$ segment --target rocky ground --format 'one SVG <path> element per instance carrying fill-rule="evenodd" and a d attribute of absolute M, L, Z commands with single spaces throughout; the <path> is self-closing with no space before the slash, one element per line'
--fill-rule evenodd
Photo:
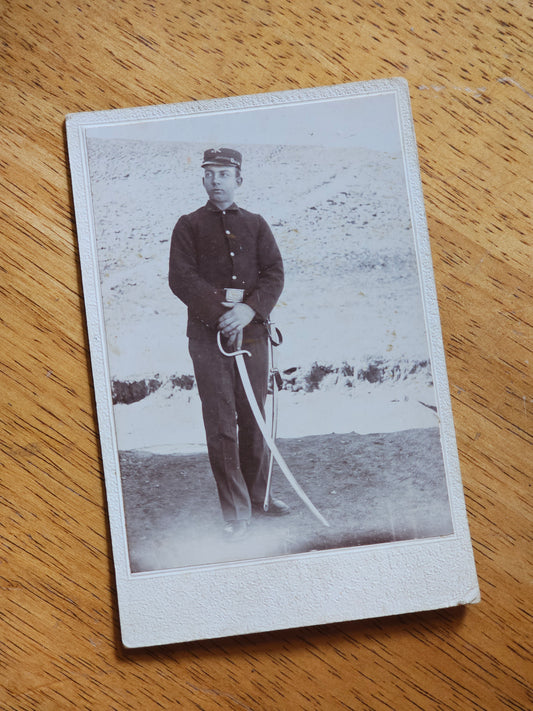
<path fill-rule="evenodd" d="M 128 539 L 132 569 L 136 572 L 287 555 L 314 551 L 446 535 L 453 532 L 437 428 L 429 428 L 386 434 L 336 434 L 281 440 L 279 447 L 291 470 L 311 500 L 330 524 L 327 528 L 306 508 L 276 467 L 274 493 L 292 506 L 290 516 L 278 518 L 261 515 L 254 517 L 248 538 L 239 543 L 228 543 L 222 536 L 222 520 L 214 480 L 205 454 L 177 455 L 160 455 L 144 452 L 122 452 L 120 457 Z"/>

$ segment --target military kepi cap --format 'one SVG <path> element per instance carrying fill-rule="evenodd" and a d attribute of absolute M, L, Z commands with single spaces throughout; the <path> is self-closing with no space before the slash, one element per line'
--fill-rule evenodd
<path fill-rule="evenodd" d="M 240 169 L 242 162 L 242 156 L 240 152 L 236 150 L 228 148 L 219 148 L 215 149 L 207 149 L 204 153 L 204 157 L 202 167 L 209 165 L 230 166 L 234 166 Z"/>

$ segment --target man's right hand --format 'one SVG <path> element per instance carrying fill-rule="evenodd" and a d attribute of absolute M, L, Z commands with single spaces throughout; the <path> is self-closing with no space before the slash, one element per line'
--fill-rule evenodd
<path fill-rule="evenodd" d="M 252 320 L 255 314 L 252 308 L 241 302 L 237 303 L 223 302 L 223 304 L 228 310 L 218 319 L 218 327 L 222 333 L 228 340 L 228 345 L 235 350 L 239 350 L 242 346 L 243 330 Z"/>

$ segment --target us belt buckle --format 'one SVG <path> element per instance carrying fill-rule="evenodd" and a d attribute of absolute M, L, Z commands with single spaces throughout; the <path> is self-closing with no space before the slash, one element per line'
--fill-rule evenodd
<path fill-rule="evenodd" d="M 244 289 L 226 288 L 225 291 L 225 301 L 231 303 L 239 303 L 243 301 L 244 295 Z"/>

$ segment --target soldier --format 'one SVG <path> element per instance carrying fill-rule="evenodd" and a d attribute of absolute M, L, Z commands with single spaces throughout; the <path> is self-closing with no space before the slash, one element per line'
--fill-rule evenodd
<path fill-rule="evenodd" d="M 263 510 L 268 474 L 268 453 L 239 378 L 234 359 L 222 356 L 217 344 L 217 332 L 221 330 L 226 350 L 244 348 L 251 353 L 247 366 L 253 390 L 263 415 L 268 383 L 268 338 L 265 324 L 282 291 L 284 277 L 282 259 L 273 235 L 264 218 L 238 207 L 234 201 L 234 194 L 243 182 L 241 171 L 242 156 L 238 151 L 228 148 L 206 149 L 202 166 L 204 170 L 203 185 L 209 197 L 208 203 L 191 214 L 181 216 L 173 230 L 170 253 L 169 280 L 170 288 L 188 307 L 187 337 L 202 408 L 209 458 L 216 483 L 227 535 L 234 539 L 245 537 L 253 510 Z M 270 499 L 268 515 L 282 515 L 289 513 L 289 507 L 279 500 Z"/>

